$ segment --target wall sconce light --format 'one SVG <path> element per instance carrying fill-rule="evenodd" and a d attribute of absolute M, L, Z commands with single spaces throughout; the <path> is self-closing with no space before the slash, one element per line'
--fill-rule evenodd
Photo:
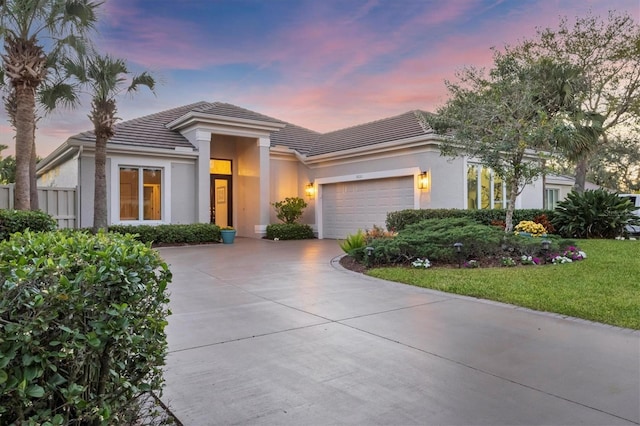
<path fill-rule="evenodd" d="M 430 190 L 431 186 L 431 175 L 430 170 L 422 172 L 418 175 L 418 189 L 425 190 Z"/>
<path fill-rule="evenodd" d="M 313 183 L 308 183 L 305 187 L 305 193 L 307 197 L 312 198 L 315 194 L 315 188 Z"/>

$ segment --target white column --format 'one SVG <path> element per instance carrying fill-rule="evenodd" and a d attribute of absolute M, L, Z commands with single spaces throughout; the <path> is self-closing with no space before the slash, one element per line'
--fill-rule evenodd
<path fill-rule="evenodd" d="M 197 148 L 198 152 L 198 158 L 196 162 L 196 199 L 194 204 L 196 223 L 208 223 L 210 219 L 210 167 L 211 135 L 210 131 L 193 130 L 182 134 Z"/>
<path fill-rule="evenodd" d="M 269 152 L 270 146 L 270 137 L 262 137 L 257 139 L 257 145 L 259 152 L 259 217 L 258 215 L 259 222 L 255 227 L 254 231 L 257 235 L 255 236 L 262 237 L 266 232 L 266 227 L 269 223 L 271 205 L 270 204 L 270 156 Z"/>

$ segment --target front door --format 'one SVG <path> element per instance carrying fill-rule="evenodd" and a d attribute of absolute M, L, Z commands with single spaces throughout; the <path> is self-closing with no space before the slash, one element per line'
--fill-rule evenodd
<path fill-rule="evenodd" d="M 210 190 L 210 222 L 214 223 L 220 227 L 233 226 L 232 213 L 232 185 L 231 160 L 221 160 L 211 159 Z"/>

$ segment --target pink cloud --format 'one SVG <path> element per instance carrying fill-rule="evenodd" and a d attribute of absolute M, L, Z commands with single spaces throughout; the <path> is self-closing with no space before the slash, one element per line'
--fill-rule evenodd
<path fill-rule="evenodd" d="M 490 66 L 492 61 L 491 46 L 501 47 L 535 35 L 535 27 L 556 27 L 559 15 L 583 16 L 589 8 L 604 17 L 609 6 L 627 10 L 640 20 L 640 7 L 636 0 L 619 0 L 614 5 L 593 0 L 539 1 L 535 4 L 496 1 L 487 5 L 479 0 L 464 0 L 445 2 L 437 7 L 427 9 L 384 34 L 365 20 L 383 2 L 371 0 L 349 14 L 332 15 L 331 7 L 322 2 L 309 2 L 317 9 L 291 20 L 285 25 L 266 29 L 263 38 L 242 40 L 232 35 L 226 40 L 211 40 L 205 29 L 180 19 L 150 19 L 132 2 L 111 0 L 105 3 L 105 18 L 108 24 L 127 35 L 100 41 L 113 53 L 149 67 L 164 70 L 205 70 L 219 65 L 241 63 L 255 67 L 257 71 L 240 79 L 193 81 L 172 81 L 158 90 L 158 98 L 146 97 L 133 99 L 120 107 L 122 118 L 128 119 L 199 100 L 225 101 L 319 131 L 329 131 L 402 113 L 412 109 L 434 110 L 446 100 L 445 79 L 455 79 L 455 71 L 466 65 Z M 73 123 L 51 122 L 52 129 L 46 129 L 46 137 L 58 138 L 57 145 L 63 141 L 67 130 L 72 134 L 90 128 L 85 112 L 76 112 L 81 119 Z M 488 20 L 486 12 L 500 9 L 508 3 L 511 10 L 500 19 Z M 269 74 L 276 83 L 264 83 L 260 78 L 262 73 Z M 175 91 L 176 87 L 190 90 Z"/>

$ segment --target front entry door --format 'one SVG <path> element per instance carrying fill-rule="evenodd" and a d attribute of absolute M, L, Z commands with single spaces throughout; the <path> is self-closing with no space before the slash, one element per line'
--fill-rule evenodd
<path fill-rule="evenodd" d="M 231 176 L 225 175 L 210 175 L 210 200 L 211 206 L 210 210 L 211 214 L 210 222 L 214 223 L 220 227 L 232 226 L 232 201 L 231 196 L 232 192 L 231 187 Z"/>

